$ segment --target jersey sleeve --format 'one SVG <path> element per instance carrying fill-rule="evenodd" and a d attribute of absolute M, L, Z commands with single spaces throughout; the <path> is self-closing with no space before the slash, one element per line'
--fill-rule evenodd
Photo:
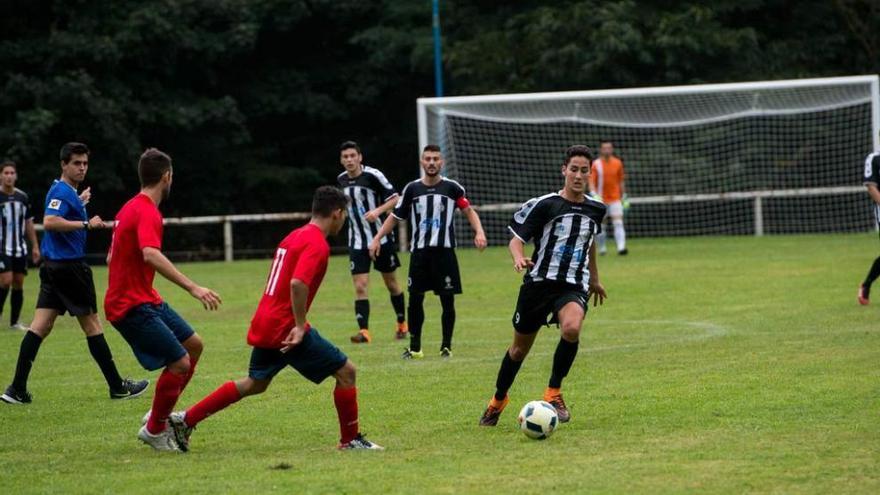
<path fill-rule="evenodd" d="M 451 193 L 451 197 L 455 200 L 455 204 L 458 209 L 463 210 L 470 207 L 470 203 L 466 196 L 466 192 L 463 186 L 456 182 L 452 182 L 453 186 Z"/>
<path fill-rule="evenodd" d="M 33 208 L 29 196 L 25 196 L 24 200 L 25 211 L 24 216 L 26 220 L 33 220 L 34 218 Z"/>
<path fill-rule="evenodd" d="M 880 185 L 880 153 L 871 153 L 866 159 L 864 165 L 864 184 L 871 184 Z"/>
<path fill-rule="evenodd" d="M 397 194 L 397 192 L 391 183 L 381 171 L 375 169 L 371 172 L 373 179 L 373 189 L 378 193 L 382 200 L 383 203 Z"/>
<path fill-rule="evenodd" d="M 155 211 L 142 216 L 138 221 L 137 230 L 138 245 L 140 250 L 150 247 L 158 249 L 162 248 L 162 219 Z"/>
<path fill-rule="evenodd" d="M 545 206 L 546 202 L 539 201 L 539 198 L 533 198 L 522 205 L 520 209 L 515 213 L 508 227 L 512 234 L 524 242 L 529 242 L 536 235 L 540 232 L 546 222 L 546 210 Z"/>
<path fill-rule="evenodd" d="M 322 270 L 322 266 L 326 263 L 329 256 L 329 249 L 327 246 L 317 242 L 309 242 L 304 247 L 292 272 L 291 279 L 297 279 L 310 286 L 315 278 Z"/>
<path fill-rule="evenodd" d="M 404 187 L 403 191 L 395 207 L 392 212 L 392 215 L 399 220 L 407 220 L 410 214 L 413 197 L 413 189 L 409 183 L 408 185 Z"/>
<path fill-rule="evenodd" d="M 44 216 L 54 216 L 65 217 L 71 210 L 70 206 L 66 200 L 55 190 L 47 199 Z"/>

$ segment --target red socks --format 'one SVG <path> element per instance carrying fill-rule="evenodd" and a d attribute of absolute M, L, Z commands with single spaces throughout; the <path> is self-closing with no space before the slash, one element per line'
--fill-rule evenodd
<path fill-rule="evenodd" d="M 194 374 L 196 369 L 196 365 L 199 359 L 192 356 L 190 356 L 190 369 L 189 373 L 185 375 L 185 378 L 181 388 L 181 393 L 186 387 L 190 381 Z"/>
<path fill-rule="evenodd" d="M 218 388 L 199 402 L 186 411 L 185 422 L 188 426 L 193 427 L 200 422 L 209 416 L 225 408 L 241 399 L 241 395 L 238 391 L 234 381 L 230 381 L 225 383 Z"/>
<path fill-rule="evenodd" d="M 181 393 L 186 381 L 186 375 L 181 375 L 173 373 L 166 368 L 160 375 L 157 381 L 155 394 L 153 399 L 152 412 L 147 425 L 148 432 L 155 435 L 163 431 L 166 426 L 166 421 L 169 415 L 172 411 Z"/>
<path fill-rule="evenodd" d="M 357 391 L 357 387 L 341 388 L 337 386 L 334 390 L 334 401 L 338 416 L 341 438 L 340 443 L 345 444 L 354 439 L 359 434 L 358 414 Z"/>

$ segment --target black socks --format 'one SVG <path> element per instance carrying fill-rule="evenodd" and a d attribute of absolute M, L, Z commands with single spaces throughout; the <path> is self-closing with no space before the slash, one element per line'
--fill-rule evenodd
<path fill-rule="evenodd" d="M 522 364 L 522 361 L 514 361 L 508 352 L 506 352 L 499 370 L 496 382 L 496 391 L 494 396 L 496 400 L 501 401 L 505 398 L 509 389 L 512 385 L 519 370 Z"/>
<path fill-rule="evenodd" d="M 10 322 L 10 326 L 14 325 L 19 322 L 21 311 L 23 304 L 23 290 L 13 288 L 11 291 L 10 306 L 11 304 Z M 0 308 L 2 308 L 1 304 Z"/>
<path fill-rule="evenodd" d="M 442 309 L 442 315 L 441 319 L 442 323 L 442 341 L 441 348 L 447 348 L 451 350 L 451 343 L 455 325 L 456 315 L 454 303 L 454 295 L 450 294 L 445 294 L 440 296 L 440 298 Z"/>
<path fill-rule="evenodd" d="M 399 323 L 403 323 L 405 320 L 405 297 L 402 291 L 399 295 L 391 295 L 390 298 L 393 308 L 396 314 L 398 324 Z"/>
<path fill-rule="evenodd" d="M 122 389 L 122 379 L 120 376 L 113 360 L 112 354 L 103 334 L 100 334 L 87 337 L 87 341 L 90 353 L 100 368 L 111 390 L 118 391 Z"/>
<path fill-rule="evenodd" d="M 13 388 L 20 392 L 27 392 L 27 383 L 30 372 L 43 339 L 34 332 L 26 332 L 21 344 L 15 373 L 12 384 Z"/>
<path fill-rule="evenodd" d="M 410 293 L 409 310 L 408 308 L 409 318 L 410 344 L 410 350 L 418 353 L 421 349 L 421 334 L 425 316 L 424 313 L 424 293 Z"/>
<path fill-rule="evenodd" d="M 573 342 L 569 342 L 561 338 L 555 351 L 553 360 L 552 371 L 548 386 L 551 388 L 561 388 L 562 381 L 568 373 L 574 361 L 578 351 L 579 341 Z"/>
<path fill-rule="evenodd" d="M 369 321 L 370 305 L 368 299 L 355 300 L 355 315 L 360 329 L 369 329 Z"/>
<path fill-rule="evenodd" d="M 863 284 L 866 290 L 870 290 L 872 284 L 880 275 L 880 257 L 875 259 Z M 2 301 L 2 293 L 0 293 L 0 301 Z"/>

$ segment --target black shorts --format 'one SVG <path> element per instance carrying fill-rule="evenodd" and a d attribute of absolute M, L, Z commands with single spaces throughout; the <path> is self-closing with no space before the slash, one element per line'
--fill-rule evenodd
<path fill-rule="evenodd" d="M 372 260 L 368 250 L 357 250 L 349 249 L 350 265 L 351 275 L 368 273 L 371 265 L 371 263 L 375 270 L 384 273 L 394 272 L 397 268 L 401 266 L 397 252 L 397 246 L 390 243 L 382 244 L 379 255 L 376 260 Z"/>
<path fill-rule="evenodd" d="M 27 256 L 16 257 L 4 255 L 0 255 L 0 273 L 3 273 L 11 271 L 17 274 L 27 274 L 27 270 L 28 260 Z"/>
<path fill-rule="evenodd" d="M 567 303 L 574 302 L 580 305 L 586 314 L 588 303 L 588 293 L 581 288 L 575 285 L 553 281 L 541 281 L 539 282 L 526 282 L 521 286 L 514 315 L 512 320 L 515 331 L 522 334 L 531 334 L 537 332 L 541 326 L 547 326 L 554 323 L 558 324 L 558 313 Z"/>
<path fill-rule="evenodd" d="M 57 310 L 62 316 L 66 311 L 72 316 L 82 316 L 97 313 L 96 296 L 92 272 L 88 264 L 83 260 L 63 261 L 53 261 L 45 260 L 40 268 L 40 288 L 36 308 Z"/>
<path fill-rule="evenodd" d="M 454 249 L 450 248 L 437 248 L 432 247 L 414 250 L 410 259 L 408 282 L 409 292 L 422 293 L 433 290 L 436 295 L 450 294 L 461 294 L 462 290 L 459 267 Z"/>

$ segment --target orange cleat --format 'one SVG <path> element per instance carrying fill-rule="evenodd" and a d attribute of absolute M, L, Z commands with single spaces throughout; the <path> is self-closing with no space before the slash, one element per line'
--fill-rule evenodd
<path fill-rule="evenodd" d="M 509 396 L 504 397 L 503 401 L 499 401 L 493 396 L 489 402 L 487 409 L 484 412 L 480 419 L 479 426 L 496 426 L 501 414 L 509 402 Z"/>
<path fill-rule="evenodd" d="M 366 329 L 361 329 L 358 333 L 350 337 L 351 342 L 356 344 L 360 343 L 364 343 L 368 344 L 372 341 L 369 331 Z"/>
<path fill-rule="evenodd" d="M 397 328 L 395 335 L 396 339 L 400 340 L 404 339 L 408 337 L 408 326 L 406 322 L 398 323 Z"/>
<path fill-rule="evenodd" d="M 548 387 L 545 392 L 543 400 L 553 405 L 556 410 L 560 424 L 570 421 L 570 414 L 563 399 L 560 389 Z"/>

